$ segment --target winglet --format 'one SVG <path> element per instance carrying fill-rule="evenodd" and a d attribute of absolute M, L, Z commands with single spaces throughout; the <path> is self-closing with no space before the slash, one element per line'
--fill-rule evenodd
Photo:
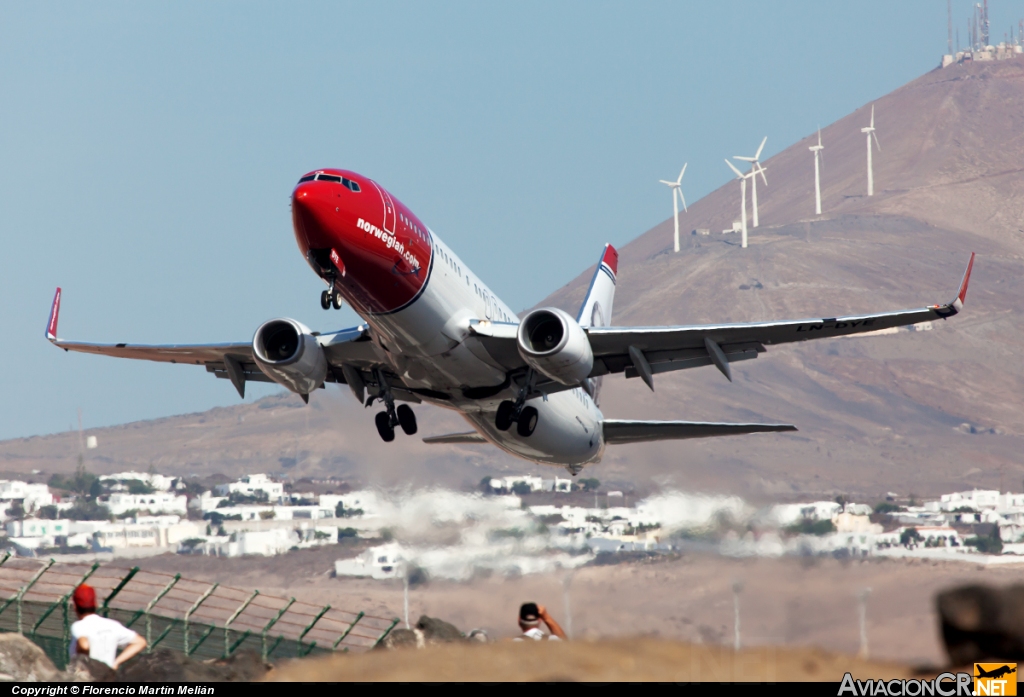
<path fill-rule="evenodd" d="M 53 343 L 57 340 L 57 329 L 61 295 L 61 288 L 57 287 L 50 311 L 46 332 L 46 338 Z"/>
<path fill-rule="evenodd" d="M 957 296 L 951 304 L 958 312 L 962 309 L 965 301 L 969 280 L 975 257 L 975 253 L 972 253 L 960 286 Z"/>

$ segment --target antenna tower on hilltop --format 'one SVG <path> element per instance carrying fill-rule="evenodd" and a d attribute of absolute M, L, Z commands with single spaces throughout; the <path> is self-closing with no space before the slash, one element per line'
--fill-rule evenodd
<path fill-rule="evenodd" d="M 988 0 L 983 0 L 984 4 L 982 11 L 982 22 L 981 22 L 983 46 L 988 46 L 990 42 L 990 30 L 988 10 Z"/>
<path fill-rule="evenodd" d="M 953 55 L 953 42 L 952 13 L 951 0 L 947 0 L 947 8 L 948 30 L 947 51 L 949 55 Z"/>

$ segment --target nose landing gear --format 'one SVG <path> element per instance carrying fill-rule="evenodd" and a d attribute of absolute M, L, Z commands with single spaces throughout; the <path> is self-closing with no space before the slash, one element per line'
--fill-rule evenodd
<path fill-rule="evenodd" d="M 322 309 L 327 310 L 333 306 L 336 309 L 341 309 L 342 305 L 342 298 L 340 292 L 336 290 L 331 289 L 322 291 L 320 298 L 320 302 Z"/>

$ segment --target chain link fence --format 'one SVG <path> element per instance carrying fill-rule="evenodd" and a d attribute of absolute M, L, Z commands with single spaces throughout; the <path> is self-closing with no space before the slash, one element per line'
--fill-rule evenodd
<path fill-rule="evenodd" d="M 226 658 L 241 650 L 257 651 L 267 661 L 340 651 L 366 651 L 381 642 L 400 620 L 380 617 L 280 597 L 182 578 L 178 575 L 131 569 L 106 568 L 99 564 L 71 563 L 15 558 L 8 553 L 0 558 L 0 631 L 21 633 L 41 647 L 60 670 L 67 666 L 71 624 L 77 620 L 71 596 L 76 586 L 86 581 L 96 589 L 99 614 L 115 619 L 147 638 L 148 652 L 160 647 L 176 650 L 198 659 Z"/>

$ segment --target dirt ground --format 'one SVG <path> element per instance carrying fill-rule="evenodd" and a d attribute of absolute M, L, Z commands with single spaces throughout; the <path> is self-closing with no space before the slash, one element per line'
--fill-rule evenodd
<path fill-rule="evenodd" d="M 830 559 L 730 559 L 708 554 L 689 554 L 678 558 L 583 568 L 573 573 L 566 611 L 563 574 L 532 575 L 515 578 L 482 577 L 462 583 L 435 580 L 410 589 L 410 616 L 413 622 L 422 614 L 448 620 L 464 631 L 482 627 L 493 640 L 509 637 L 516 633 L 515 617 L 519 604 L 528 600 L 545 604 L 574 638 L 591 640 L 642 637 L 731 646 L 733 641 L 733 582 L 741 582 L 741 644 L 745 647 L 813 647 L 850 656 L 860 650 L 856 595 L 866 588 L 872 589 L 866 610 L 870 657 L 915 666 L 944 665 L 945 658 L 939 637 L 933 599 L 938 590 L 964 583 L 1010 584 L 1022 580 L 1024 566 L 989 568 L 963 563 L 876 559 L 847 562 Z M 267 558 L 225 559 L 168 555 L 129 562 L 150 569 L 177 572 L 190 579 L 216 581 L 233 586 L 384 616 L 402 616 L 403 596 L 401 582 L 333 578 L 333 561 L 354 551 L 333 546 Z"/>
<path fill-rule="evenodd" d="M 915 677 L 914 669 L 900 664 L 864 661 L 852 657 L 835 655 L 812 649 L 781 649 L 762 647 L 735 652 L 726 648 L 649 639 L 627 641 L 542 643 L 500 642 L 488 645 L 442 645 L 419 650 L 404 649 L 398 661 L 394 652 L 378 651 L 360 655 L 344 655 L 282 664 L 267 674 L 267 681 L 536 681 L 544 682 L 585 681 L 763 682 L 812 681 L 839 682 L 848 670 L 857 679 L 890 679 Z"/>

